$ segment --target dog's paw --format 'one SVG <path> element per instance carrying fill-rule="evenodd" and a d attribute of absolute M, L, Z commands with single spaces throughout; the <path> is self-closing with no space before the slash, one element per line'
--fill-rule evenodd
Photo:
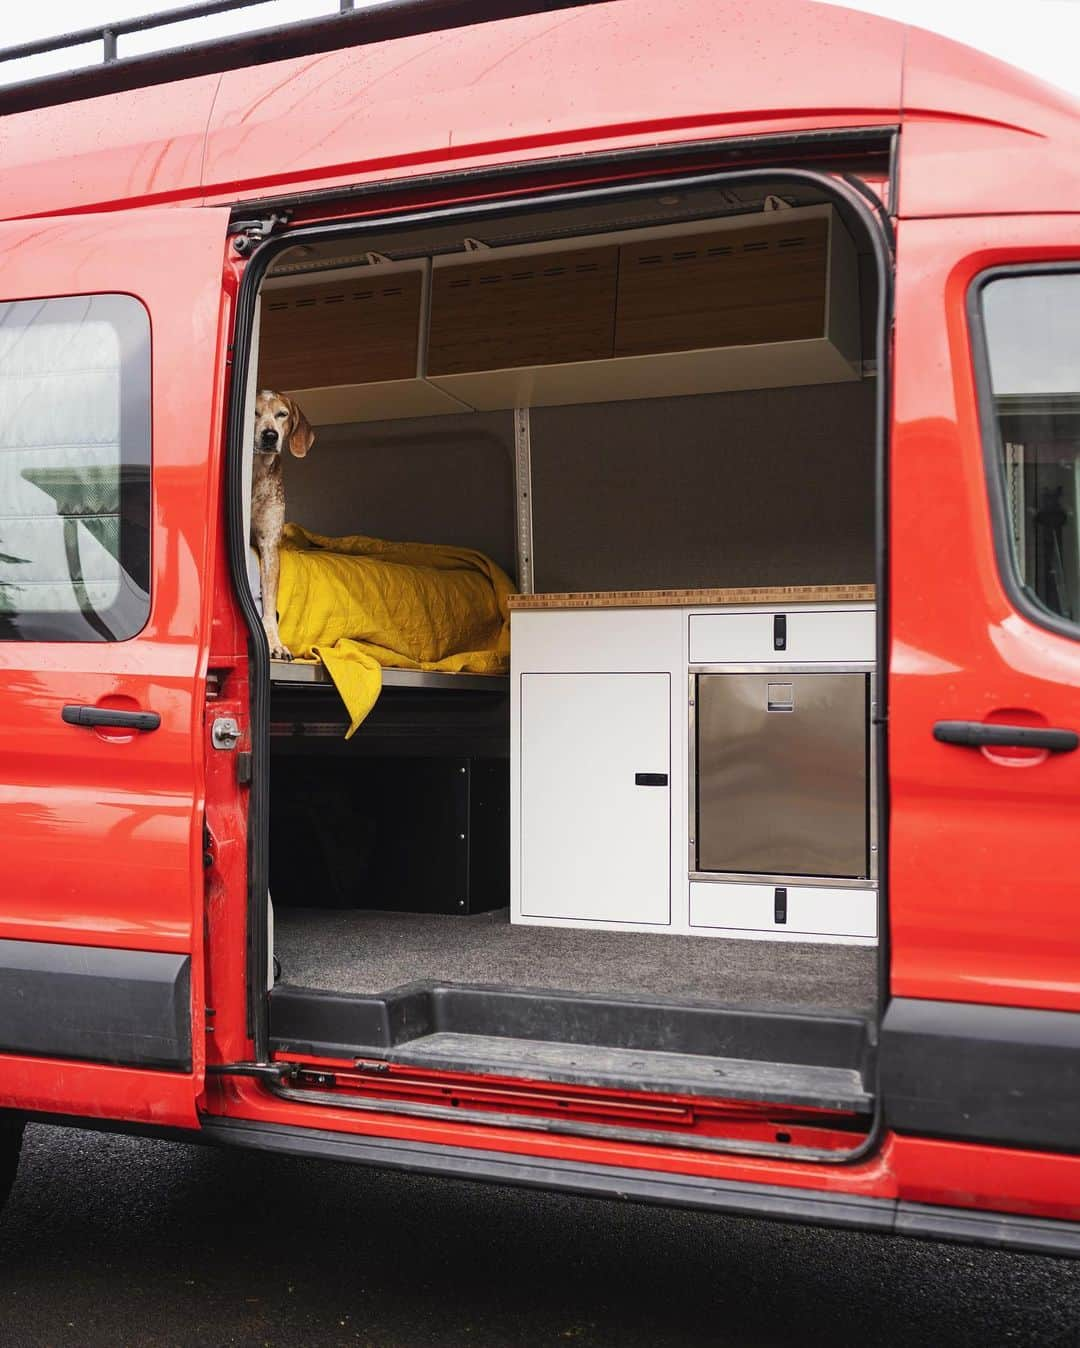
<path fill-rule="evenodd" d="M 293 657 L 291 651 L 285 646 L 275 625 L 264 624 L 264 630 L 269 648 L 269 652 L 271 660 L 291 661 Z"/>

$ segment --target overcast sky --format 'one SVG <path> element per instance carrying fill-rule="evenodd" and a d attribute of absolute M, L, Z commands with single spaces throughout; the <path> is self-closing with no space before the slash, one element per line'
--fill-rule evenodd
<path fill-rule="evenodd" d="M 913 23 L 975 46 L 1025 69 L 1080 96 L 1080 0 L 940 0 L 847 0 L 847 7 Z M 10 47 L 42 37 L 175 7 L 179 0 L 38 0 L 38 4 L 4 4 L 3 46 Z M 126 36 L 120 40 L 119 55 L 126 55 L 338 11 L 338 0 L 269 0 L 251 9 L 175 25 L 151 34 Z M 0 83 L 101 60 L 100 44 L 25 61 L 0 64 Z M 359 9 L 365 0 L 356 0 Z"/>

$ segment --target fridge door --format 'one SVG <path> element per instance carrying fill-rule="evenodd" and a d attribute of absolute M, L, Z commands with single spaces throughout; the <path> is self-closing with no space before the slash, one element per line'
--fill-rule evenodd
<path fill-rule="evenodd" d="M 702 872 L 860 878 L 868 875 L 868 675 L 864 673 L 793 673 L 780 670 L 766 674 L 698 674 L 696 700 L 697 817 L 696 822 L 697 869 Z"/>

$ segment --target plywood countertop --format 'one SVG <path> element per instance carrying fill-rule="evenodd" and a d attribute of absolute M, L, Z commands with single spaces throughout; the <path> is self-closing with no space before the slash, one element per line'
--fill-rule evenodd
<path fill-rule="evenodd" d="M 563 609 L 718 606 L 725 605 L 790 605 L 817 603 L 874 602 L 876 588 L 872 585 L 823 585 L 819 586 L 789 586 L 631 591 L 607 591 L 523 594 L 510 595 L 509 602 L 511 611 Z"/>

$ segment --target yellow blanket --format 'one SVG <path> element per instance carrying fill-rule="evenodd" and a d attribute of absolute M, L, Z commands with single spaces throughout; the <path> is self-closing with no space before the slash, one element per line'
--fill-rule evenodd
<path fill-rule="evenodd" d="M 278 604 L 281 638 L 297 658 L 322 660 L 350 715 L 349 738 L 371 710 L 382 689 L 382 666 L 450 672 L 503 673 L 509 666 L 509 594 L 514 590 L 508 577 L 492 560 L 474 550 L 421 543 L 398 543 L 358 536 L 327 538 L 288 523 L 282 544 Z"/>

